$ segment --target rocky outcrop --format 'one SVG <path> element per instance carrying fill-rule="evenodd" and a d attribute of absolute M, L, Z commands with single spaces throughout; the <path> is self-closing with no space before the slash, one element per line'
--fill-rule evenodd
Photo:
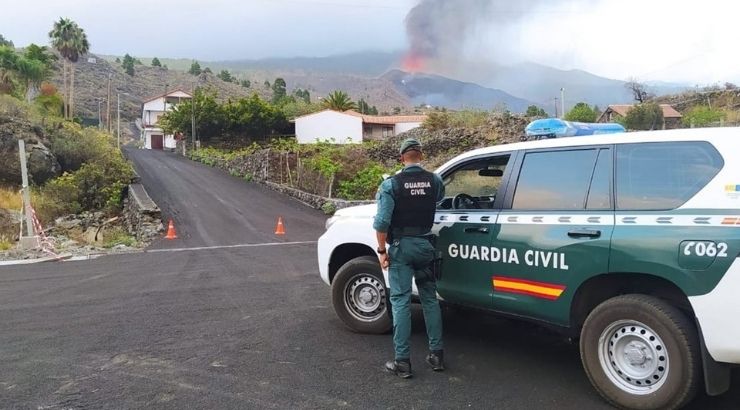
<path fill-rule="evenodd" d="M 23 139 L 25 142 L 29 176 L 32 182 L 40 184 L 61 174 L 61 168 L 59 163 L 47 146 L 43 136 L 43 131 L 41 127 L 31 125 L 27 120 L 12 115 L 6 112 L 0 112 L 0 183 L 15 185 L 21 185 L 21 178 L 20 161 L 18 151 L 18 140 Z"/>

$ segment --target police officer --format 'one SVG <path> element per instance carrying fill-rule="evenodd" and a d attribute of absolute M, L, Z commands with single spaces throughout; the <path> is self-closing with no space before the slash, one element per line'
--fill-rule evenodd
<path fill-rule="evenodd" d="M 400 152 L 403 170 L 380 185 L 376 198 L 378 207 L 373 226 L 376 231 L 378 246 L 377 250 L 382 268 L 389 270 L 390 298 L 393 320 L 393 339 L 396 357 L 385 365 L 386 370 L 405 379 L 412 376 L 409 341 L 411 330 L 411 316 L 410 307 L 412 288 L 412 278 L 415 278 L 424 315 L 430 351 L 425 361 L 436 371 L 444 370 L 442 335 L 442 321 L 439 303 L 436 297 L 436 283 L 429 269 L 437 251 L 429 241 L 437 202 L 444 198 L 444 186 L 439 176 L 422 168 L 420 164 L 423 157 L 420 143 L 414 139 L 406 139 L 401 145 Z"/>

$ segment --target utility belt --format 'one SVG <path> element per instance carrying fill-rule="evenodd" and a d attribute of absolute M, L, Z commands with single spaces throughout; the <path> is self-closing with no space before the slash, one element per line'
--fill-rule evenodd
<path fill-rule="evenodd" d="M 393 239 L 399 239 L 402 237 L 412 236 L 415 237 L 432 236 L 429 229 L 425 229 L 420 227 L 405 227 L 401 228 L 392 228 L 388 231 Z"/>

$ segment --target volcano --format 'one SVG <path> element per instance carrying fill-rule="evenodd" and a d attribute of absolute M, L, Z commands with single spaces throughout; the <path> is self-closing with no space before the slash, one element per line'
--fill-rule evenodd
<path fill-rule="evenodd" d="M 477 84 L 460 81 L 437 75 L 422 73 L 412 73 L 396 69 L 388 71 L 380 78 L 390 82 L 398 92 L 408 97 L 414 106 L 427 105 L 452 109 L 463 109 L 467 108 L 489 110 L 496 108 L 504 108 L 514 112 L 525 112 L 528 106 L 535 103 L 516 97 L 501 90 L 483 87 Z"/>

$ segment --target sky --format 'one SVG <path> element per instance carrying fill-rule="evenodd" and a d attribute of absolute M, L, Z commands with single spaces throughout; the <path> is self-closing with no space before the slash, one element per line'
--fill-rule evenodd
<path fill-rule="evenodd" d="M 434 15 L 435 19 L 450 19 L 451 24 L 431 25 L 445 44 L 445 52 L 435 57 L 452 61 L 456 59 L 486 59 L 502 64 L 530 61 L 564 69 L 580 69 L 615 79 L 635 78 L 642 81 L 668 81 L 703 85 L 727 81 L 740 82 L 740 54 L 736 50 L 740 26 L 735 20 L 740 10 L 740 2 L 733 0 L 530 0 L 515 2 L 508 0 L 157 0 L 0 0 L 0 33 L 20 47 L 32 43 L 45 44 L 53 21 L 63 16 L 73 19 L 87 32 L 94 53 L 122 55 L 192 58 L 203 60 L 259 59 L 268 57 L 321 56 L 369 50 L 405 51 L 410 45 L 405 24 L 407 13 L 419 3 L 444 4 L 443 14 Z M 467 12 L 451 19 L 456 10 Z"/>

